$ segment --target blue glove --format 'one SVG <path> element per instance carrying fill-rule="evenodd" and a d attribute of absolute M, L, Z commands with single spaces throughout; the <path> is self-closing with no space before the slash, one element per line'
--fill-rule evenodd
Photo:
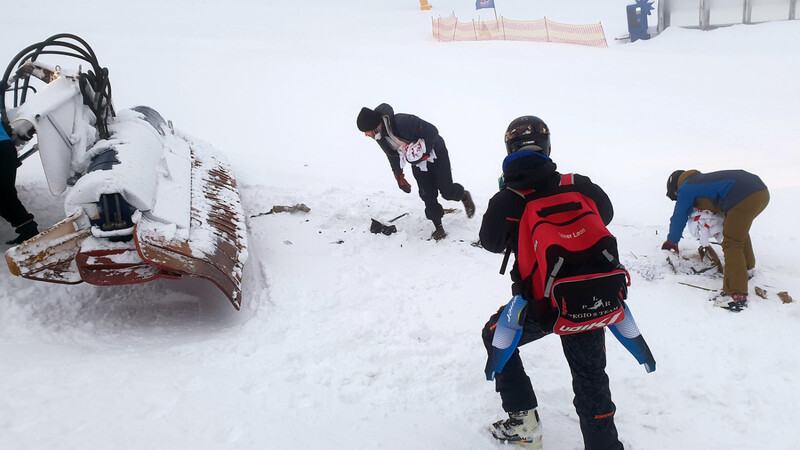
<path fill-rule="evenodd" d="M 625 318 L 622 322 L 608 326 L 612 333 L 622 344 L 636 359 L 640 364 L 644 365 L 647 373 L 650 373 L 656 370 L 656 363 L 652 354 L 645 340 L 639 331 L 634 319 L 627 305 L 628 304 L 624 304 Z"/>
<path fill-rule="evenodd" d="M 503 310 L 497 322 L 492 343 L 492 348 L 486 364 L 485 373 L 488 381 L 494 380 L 495 373 L 501 373 L 503 368 L 516 349 L 523 331 L 523 323 L 525 318 L 527 302 L 520 295 L 516 295 L 510 301 Z"/>

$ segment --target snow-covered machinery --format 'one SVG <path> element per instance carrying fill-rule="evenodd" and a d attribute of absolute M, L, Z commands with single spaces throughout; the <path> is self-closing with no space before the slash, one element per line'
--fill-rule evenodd
<path fill-rule="evenodd" d="M 247 257 L 245 221 L 235 180 L 220 154 L 208 144 L 181 132 L 152 108 L 141 106 L 116 112 L 113 106 L 107 68 L 100 66 L 93 51 L 85 41 L 75 35 L 59 34 L 24 49 L 11 61 L 2 78 L 3 93 L 0 97 L 0 120 L 23 158 L 38 150 L 51 194 L 64 197 L 65 219 L 5 253 L 11 273 L 34 280 L 71 284 L 83 282 L 98 285 L 118 285 L 145 282 L 160 278 L 198 277 L 208 279 L 218 286 L 238 310 L 241 305 L 242 268 Z M 85 72 L 80 65 L 72 70 L 40 61 L 40 57 L 77 59 L 89 64 Z M 13 105 L 7 105 L 7 98 L 13 99 Z"/>

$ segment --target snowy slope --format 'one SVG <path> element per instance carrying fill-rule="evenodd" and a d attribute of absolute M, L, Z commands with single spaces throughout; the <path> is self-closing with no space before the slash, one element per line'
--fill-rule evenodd
<path fill-rule="evenodd" d="M 550 19 L 568 23 L 603 22 L 609 49 L 515 42 L 437 43 L 431 37 L 431 16 L 456 14 L 463 20 L 494 18 L 492 10 L 473 11 L 474 1 L 433 0 L 434 10 L 421 13 L 415 0 L 278 2 L 185 0 L 118 2 L 43 0 L 34 5 L 3 5 L 1 62 L 10 60 L 21 48 L 59 32 L 76 33 L 88 41 L 110 73 L 117 108 L 151 105 L 177 126 L 224 151 L 237 172 L 246 215 L 257 215 L 276 205 L 308 204 L 312 212 L 251 217 L 242 311 L 237 312 L 208 282 L 193 280 L 108 288 L 35 283 L 0 272 L 0 449 L 44 448 L 499 449 L 485 428 L 504 414 L 491 384 L 485 381 L 481 326 L 510 295 L 508 276 L 498 275 L 501 257 L 471 246 L 500 171 L 504 127 L 519 114 L 539 114 L 552 129 L 553 157 L 562 171 L 587 174 L 607 191 L 617 209 L 612 227 L 633 280 L 629 304 L 659 364 L 650 375 L 608 334 L 609 373 L 621 439 L 629 449 L 793 449 L 800 438 L 792 416 L 800 397 L 794 383 L 800 365 L 794 343 L 800 340 L 798 303 L 783 305 L 775 295 L 781 289 L 800 297 L 796 200 L 800 194 L 796 138 L 800 92 L 800 22 L 778 22 L 710 31 L 670 29 L 655 39 L 625 45 L 613 39 L 626 33 L 625 1 L 497 1 L 499 14 L 518 20 Z M 751 283 L 768 289 L 766 301 L 752 295 L 751 308 L 738 315 L 711 307 L 707 292 L 677 282 L 717 289 L 720 278 L 671 273 L 659 248 L 665 238 L 672 204 L 663 194 L 667 175 L 677 168 L 707 171 L 739 167 L 761 175 L 771 189 L 771 203 L 751 229 L 759 270 Z M 419 199 L 397 189 L 383 154 L 354 127 L 359 108 L 384 102 L 433 122 L 447 141 L 455 178 L 471 191 L 478 207 L 475 219 L 467 220 L 459 203 L 443 202 L 458 211 L 443 219 L 450 236 L 439 244 L 425 240 L 432 230 Z M 582 448 L 568 370 L 557 338 L 549 337 L 521 351 L 539 398 L 547 450 Z M 19 170 L 19 196 L 44 226 L 63 218 L 63 198 L 51 198 L 35 156 Z M 393 236 L 369 234 L 370 218 L 386 221 L 406 212 Z M 684 239 L 682 253 L 695 256 L 695 241 Z M 0 239 L 11 239 L 14 231 L 2 221 Z"/>

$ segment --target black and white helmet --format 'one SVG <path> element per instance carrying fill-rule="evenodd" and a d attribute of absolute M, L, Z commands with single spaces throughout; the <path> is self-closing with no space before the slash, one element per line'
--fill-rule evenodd
<path fill-rule="evenodd" d="M 509 125 L 505 134 L 505 143 L 508 155 L 521 150 L 531 150 L 549 157 L 551 148 L 550 145 L 550 131 L 546 124 L 539 118 L 535 116 L 522 116 L 512 121 Z"/>
<path fill-rule="evenodd" d="M 676 170 L 669 176 L 666 184 L 667 190 L 666 196 L 673 201 L 677 201 L 677 194 L 679 177 L 684 173 L 684 170 Z"/>

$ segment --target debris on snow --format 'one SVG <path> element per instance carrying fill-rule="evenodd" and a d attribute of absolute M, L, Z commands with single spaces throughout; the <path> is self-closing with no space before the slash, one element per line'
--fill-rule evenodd
<path fill-rule="evenodd" d="M 268 211 L 249 216 L 253 218 L 271 214 L 276 213 L 288 212 L 293 214 L 299 212 L 307 213 L 311 211 L 309 207 L 303 203 L 299 203 L 292 206 L 280 205 L 275 205 Z"/>

